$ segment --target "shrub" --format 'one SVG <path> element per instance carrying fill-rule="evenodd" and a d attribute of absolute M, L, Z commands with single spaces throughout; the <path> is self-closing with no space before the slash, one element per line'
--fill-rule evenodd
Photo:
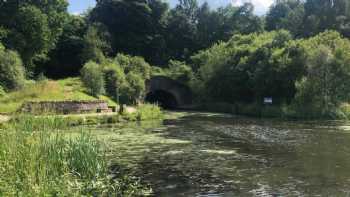
<path fill-rule="evenodd" d="M 127 55 L 122 54 L 118 54 L 115 59 L 116 62 L 121 66 L 125 73 L 126 74 L 130 73 L 131 72 L 136 73 L 142 76 L 143 79 L 149 79 L 151 74 L 151 66 L 141 57 L 136 56 L 134 57 Z"/>
<path fill-rule="evenodd" d="M 341 37 L 339 33 L 331 31 L 327 31 L 307 40 L 301 42 L 303 48 L 306 53 L 306 59 L 305 64 L 307 68 L 307 73 L 302 80 L 299 80 L 297 84 L 297 94 L 295 98 L 295 105 L 299 111 L 300 110 L 312 116 L 316 115 L 325 117 L 326 118 L 343 117 L 338 109 L 343 102 L 347 102 L 350 97 L 350 41 Z"/>
<path fill-rule="evenodd" d="M 0 97 L 4 97 L 6 94 L 6 93 L 3 87 L 1 85 L 0 88 Z"/>
<path fill-rule="evenodd" d="M 110 96 L 116 100 L 119 100 L 120 94 L 121 91 L 126 84 L 126 78 L 123 69 L 118 64 L 114 63 L 110 63 L 105 66 L 104 67 L 104 74 L 105 80 L 106 86 L 105 84 L 106 93 Z"/>
<path fill-rule="evenodd" d="M 0 44 L 0 86 L 1 86 L 6 89 L 4 90 L 9 90 L 16 89 L 22 87 L 25 81 L 25 71 L 21 60 L 19 56 L 16 52 L 8 50 L 7 50 Z"/>
<path fill-rule="evenodd" d="M 81 71 L 81 74 L 82 80 L 84 84 L 90 91 L 91 95 L 95 96 L 96 97 L 104 93 L 104 75 L 101 66 L 97 64 L 94 62 L 89 62 L 85 64 Z"/>
<path fill-rule="evenodd" d="M 187 84 L 194 78 L 194 74 L 191 67 L 189 66 L 184 62 L 172 60 L 170 60 L 169 63 L 168 69 L 166 69 L 167 73 L 167 76 L 173 79 L 181 82 L 185 84 Z"/>
<path fill-rule="evenodd" d="M 129 72 L 126 76 L 127 80 L 127 82 L 126 86 L 123 87 L 122 92 L 122 101 L 123 103 L 132 104 L 136 104 L 140 102 L 144 95 L 146 90 L 145 81 L 145 79 L 139 74 L 133 72 Z"/>

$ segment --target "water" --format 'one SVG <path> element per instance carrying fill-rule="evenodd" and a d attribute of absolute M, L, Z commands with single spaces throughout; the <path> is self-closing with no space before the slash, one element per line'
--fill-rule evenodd
<path fill-rule="evenodd" d="M 195 113 L 183 113 L 181 117 L 174 117 L 162 122 L 152 122 L 135 125 L 114 126 L 110 128 L 101 128 L 98 134 L 111 144 L 110 161 L 122 163 L 153 188 L 156 196 L 193 196 L 204 197 L 249 196 L 350 196 L 350 128 L 344 122 L 300 122 L 254 119 L 218 114 Z"/>

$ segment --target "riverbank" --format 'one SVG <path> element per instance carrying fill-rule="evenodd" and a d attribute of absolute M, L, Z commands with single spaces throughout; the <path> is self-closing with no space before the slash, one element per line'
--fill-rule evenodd
<path fill-rule="evenodd" d="M 125 110 L 126 112 L 122 114 L 115 113 L 97 114 L 59 115 L 44 115 L 40 116 L 22 115 L 16 115 L 11 118 L 8 116 L 0 116 L 3 121 L 0 125 L 0 196 L 14 196 L 20 194 L 24 194 L 27 196 L 53 196 L 58 194 L 64 196 L 146 196 L 151 194 L 152 190 L 146 185 L 141 184 L 138 178 L 123 170 L 123 165 L 119 162 L 115 162 L 111 165 L 110 160 L 107 156 L 110 150 L 108 144 L 93 134 L 91 127 L 96 127 L 100 125 L 115 125 L 115 123 L 126 124 L 133 122 L 140 122 L 146 120 L 161 120 L 163 117 L 163 113 L 158 106 L 150 105 L 142 105 L 132 110 Z"/>
<path fill-rule="evenodd" d="M 344 104 L 340 107 L 324 115 L 320 110 L 314 110 L 306 108 L 298 109 L 291 105 L 274 105 L 252 104 L 246 104 L 238 103 L 234 104 L 226 103 L 204 103 L 196 105 L 193 110 L 212 112 L 222 113 L 226 113 L 234 115 L 241 115 L 250 117 L 261 118 L 274 118 L 290 120 L 346 120 L 350 119 L 350 107 L 348 104 Z"/>

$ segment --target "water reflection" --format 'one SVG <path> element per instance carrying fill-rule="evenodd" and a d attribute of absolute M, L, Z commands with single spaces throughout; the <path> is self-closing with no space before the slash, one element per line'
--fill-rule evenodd
<path fill-rule="evenodd" d="M 144 125 L 127 125 L 110 128 L 100 128 L 101 133 L 109 134 L 109 141 L 113 142 L 117 148 L 110 156 L 117 160 L 123 161 L 148 183 L 153 187 L 157 196 L 196 196 L 201 197 L 224 196 L 350 196 L 350 138 L 349 127 L 343 122 L 299 122 L 243 118 L 225 115 L 193 112 L 184 114 L 182 118 L 173 118 L 160 123 L 151 123 Z M 115 135 L 110 135 L 112 131 Z"/>

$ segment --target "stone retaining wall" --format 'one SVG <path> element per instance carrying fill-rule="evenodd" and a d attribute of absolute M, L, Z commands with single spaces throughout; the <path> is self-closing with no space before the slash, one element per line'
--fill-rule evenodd
<path fill-rule="evenodd" d="M 96 100 L 98 101 L 51 101 L 31 102 L 27 102 L 23 104 L 20 110 L 20 112 L 26 113 L 37 114 L 49 113 L 64 114 L 90 113 L 105 112 L 109 112 L 111 111 L 106 101 Z"/>

